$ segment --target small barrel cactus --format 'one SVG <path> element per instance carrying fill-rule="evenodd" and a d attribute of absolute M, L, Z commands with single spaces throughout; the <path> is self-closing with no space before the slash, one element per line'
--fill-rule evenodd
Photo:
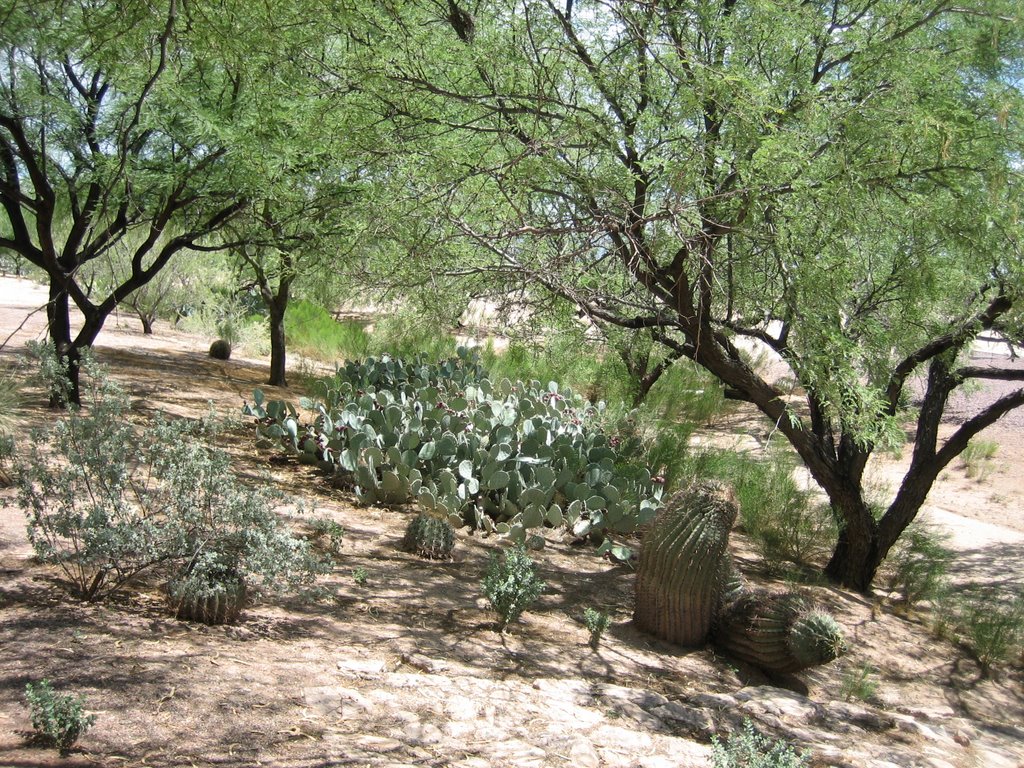
<path fill-rule="evenodd" d="M 808 601 L 793 593 L 775 593 L 761 589 L 741 591 L 723 607 L 714 629 L 714 643 L 727 653 L 769 672 L 780 673 L 793 673 L 834 660 L 847 649 L 839 626 L 832 616 L 813 607 Z"/>
<path fill-rule="evenodd" d="M 244 581 L 238 580 L 226 581 L 217 588 L 195 589 L 188 586 L 172 587 L 170 594 L 170 605 L 172 613 L 179 620 L 199 622 L 210 625 L 231 624 L 235 622 L 246 605 L 248 591 Z"/>
<path fill-rule="evenodd" d="M 450 559 L 454 543 L 454 528 L 448 521 L 425 513 L 420 513 L 408 524 L 403 541 L 403 546 L 410 551 L 422 557 L 433 559 Z"/>
<path fill-rule="evenodd" d="M 232 348 L 231 343 L 224 339 L 218 339 L 211 344 L 209 351 L 209 356 L 215 359 L 222 360 L 226 360 L 230 359 Z"/>
<path fill-rule="evenodd" d="M 702 646 L 707 640 L 727 583 L 735 578 L 727 550 L 728 536 L 738 512 L 733 490 L 715 482 L 701 481 L 672 497 L 658 514 L 643 540 L 636 580 L 634 621 L 639 628 L 667 641 L 690 647 Z"/>

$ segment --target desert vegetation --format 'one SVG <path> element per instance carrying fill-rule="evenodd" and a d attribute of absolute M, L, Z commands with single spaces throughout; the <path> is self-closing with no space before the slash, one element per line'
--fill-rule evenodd
<path fill-rule="evenodd" d="M 0 267 L 16 276 L 0 278 L 0 565 L 12 580 L 0 592 L 5 671 L 12 760 L 316 765 L 316 761 L 460 765 L 871 765 L 1017 765 L 1024 633 L 1022 563 L 1013 489 L 988 490 L 1022 454 L 1010 423 L 1024 404 L 1021 325 L 1021 18 L 1016 4 L 682 2 L 351 3 L 273 2 L 5 4 L 0 9 Z M 982 507 L 976 542 L 948 533 Z M 543 727 L 561 707 L 579 727 Z M 184 673 L 223 664 L 236 676 Z M 171 722 L 188 737 L 170 745 Z"/>

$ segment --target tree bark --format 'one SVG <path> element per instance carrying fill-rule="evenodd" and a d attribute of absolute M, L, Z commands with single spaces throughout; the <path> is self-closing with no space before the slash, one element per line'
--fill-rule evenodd
<path fill-rule="evenodd" d="M 281 307 L 276 301 L 268 305 L 271 347 L 270 376 L 268 382 L 271 386 L 287 387 L 286 372 L 286 346 L 284 317 L 286 306 L 286 300 Z"/>

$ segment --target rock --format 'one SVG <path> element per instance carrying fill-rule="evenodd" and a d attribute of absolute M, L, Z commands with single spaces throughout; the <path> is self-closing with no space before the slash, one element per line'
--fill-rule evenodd
<path fill-rule="evenodd" d="M 387 663 L 381 660 L 369 659 L 347 659 L 337 662 L 337 667 L 342 674 L 352 677 L 363 678 L 373 677 L 379 675 L 385 671 Z"/>
<path fill-rule="evenodd" d="M 601 759 L 593 745 L 587 738 L 580 736 L 575 739 L 569 750 L 569 763 L 576 768 L 600 768 L 601 764 Z"/>
<path fill-rule="evenodd" d="M 952 737 L 956 743 L 963 747 L 966 747 L 970 746 L 972 739 L 970 734 L 965 729 L 958 729 L 953 732 Z"/>
<path fill-rule="evenodd" d="M 652 709 L 668 703 L 668 698 L 653 692 L 610 684 L 599 684 L 593 687 L 593 694 L 597 696 L 628 701 L 644 709 Z"/>
<path fill-rule="evenodd" d="M 787 718 L 804 722 L 820 718 L 822 707 L 805 696 L 787 690 L 769 686 L 757 686 L 739 691 L 735 696 L 737 702 L 747 702 L 751 705 L 743 708 L 748 711 L 755 712 L 763 712 L 782 718 Z"/>
<path fill-rule="evenodd" d="M 351 705 L 361 710 L 370 710 L 372 706 L 371 702 L 358 691 L 340 686 L 319 686 L 304 689 L 303 694 L 306 706 L 321 716 L 326 716 L 338 713 L 346 702 Z"/>
<path fill-rule="evenodd" d="M 690 734 L 698 735 L 704 738 L 709 738 L 716 733 L 718 729 L 715 722 L 705 709 L 686 706 L 680 702 L 670 701 L 664 705 L 651 710 L 651 714 L 675 727 L 680 728 Z"/>
<path fill-rule="evenodd" d="M 368 751 L 380 753 L 386 753 L 402 749 L 406 746 L 402 742 L 395 739 L 371 735 L 362 735 L 357 738 L 355 742 L 357 746 Z"/>

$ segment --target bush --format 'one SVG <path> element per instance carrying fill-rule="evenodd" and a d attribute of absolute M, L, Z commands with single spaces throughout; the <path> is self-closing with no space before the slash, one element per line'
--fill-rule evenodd
<path fill-rule="evenodd" d="M 747 719 L 741 732 L 729 735 L 724 744 L 715 736 L 712 740 L 712 768 L 801 768 L 809 764 L 806 756 L 797 754 L 791 747 L 780 741 L 771 741 L 756 731 L 752 723 Z"/>
<path fill-rule="evenodd" d="M 944 601 L 947 626 L 951 626 L 956 637 L 968 647 L 986 675 L 990 674 L 993 666 L 1021 659 L 1024 654 L 1024 595 L 1018 594 L 1009 598 L 990 588 L 971 590 L 955 600 Z"/>
<path fill-rule="evenodd" d="M 944 545 L 949 540 L 947 536 L 919 521 L 915 521 L 901 536 L 888 559 L 888 589 L 899 593 L 904 606 L 909 608 L 925 601 L 934 603 L 947 592 L 948 571 L 955 557 L 953 552 Z"/>
<path fill-rule="evenodd" d="M 312 302 L 299 300 L 290 302 L 286 312 L 286 334 L 289 347 L 293 350 L 324 361 L 330 362 L 364 357 L 369 354 L 371 338 L 364 323 L 357 321 L 337 321 L 323 308 Z"/>
<path fill-rule="evenodd" d="M 28 536 L 39 558 L 62 569 L 74 596 L 93 601 L 114 593 L 146 571 L 169 579 L 172 599 L 203 598 L 225 590 L 220 574 L 231 574 L 257 589 L 274 590 L 310 581 L 321 568 L 306 543 L 291 535 L 280 523 L 272 507 L 277 498 L 265 490 L 238 481 L 231 471 L 228 455 L 204 443 L 213 434 L 210 422 L 159 421 L 135 431 L 127 421 L 128 399 L 120 389 L 94 372 L 82 388 L 88 409 L 72 409 L 62 416 L 48 434 L 38 432 L 18 462 L 18 501 L 28 513 Z"/>
<path fill-rule="evenodd" d="M 590 634 L 589 641 L 590 647 L 596 650 L 599 645 L 604 632 L 607 628 L 610 620 L 608 614 L 593 608 L 587 607 L 584 612 L 584 622 Z"/>
<path fill-rule="evenodd" d="M 45 679 L 36 684 L 26 684 L 26 697 L 29 707 L 33 727 L 40 740 L 58 748 L 62 754 L 68 752 L 74 744 L 95 722 L 95 715 L 85 715 L 85 697 L 55 692 L 49 682 Z"/>
<path fill-rule="evenodd" d="M 848 670 L 843 676 L 840 689 L 840 695 L 844 700 L 849 701 L 853 699 L 868 702 L 874 697 L 878 687 L 877 681 L 874 677 L 876 671 L 870 664 L 865 664 L 861 667 Z"/>
<path fill-rule="evenodd" d="M 545 582 L 537 576 L 535 564 L 521 545 L 506 550 L 501 556 L 492 552 L 483 584 L 483 591 L 491 606 L 501 617 L 500 627 L 502 631 L 511 623 L 517 620 L 526 609 L 535 602 L 545 588 Z"/>

